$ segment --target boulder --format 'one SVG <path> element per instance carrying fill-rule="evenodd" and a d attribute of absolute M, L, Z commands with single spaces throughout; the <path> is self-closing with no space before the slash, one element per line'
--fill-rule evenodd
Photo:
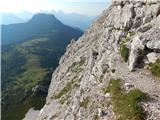
<path fill-rule="evenodd" d="M 155 49 L 160 49 L 160 40 L 158 39 L 156 40 L 152 40 L 148 42 L 146 46 L 149 48 L 154 50 Z"/>
<path fill-rule="evenodd" d="M 36 85 L 33 89 L 32 87 L 32 91 L 35 93 L 38 93 L 47 94 L 47 88 L 44 88 L 46 87 L 41 85 Z"/>
<path fill-rule="evenodd" d="M 124 86 L 126 90 L 128 90 L 132 88 L 134 86 L 130 83 L 125 83 Z"/>
<path fill-rule="evenodd" d="M 146 47 L 152 50 L 156 50 L 157 51 L 158 50 L 159 52 L 160 48 L 160 27 L 158 27 L 160 25 L 160 21 L 158 20 L 156 21 L 155 22 L 155 23 L 157 27 L 152 27 L 153 28 L 149 30 L 146 32 L 147 33 L 142 36 L 147 39 L 148 39 L 147 44 L 146 42 Z"/>
<path fill-rule="evenodd" d="M 144 50 L 145 46 L 145 39 L 143 39 L 139 36 L 135 36 L 132 41 L 131 44 L 130 48 L 129 61 L 128 62 L 129 66 L 129 70 L 132 71 L 133 71 L 137 61 L 137 59 L 139 55 L 139 50 Z"/>
<path fill-rule="evenodd" d="M 105 96 L 106 98 L 110 98 L 111 96 L 111 94 L 110 93 L 106 93 Z"/>
<path fill-rule="evenodd" d="M 152 52 L 152 53 L 147 54 L 148 61 L 151 63 L 155 63 L 159 58 L 160 60 L 160 53 L 156 53 Z"/>

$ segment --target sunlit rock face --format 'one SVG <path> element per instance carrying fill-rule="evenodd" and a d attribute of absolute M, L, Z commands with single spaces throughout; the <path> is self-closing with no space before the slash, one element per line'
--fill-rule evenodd
<path fill-rule="evenodd" d="M 124 84 L 123 88 L 127 90 L 134 89 L 136 88 L 149 95 L 149 96 L 154 99 L 143 104 L 146 112 L 145 120 L 160 120 L 160 112 L 159 108 L 160 102 L 160 83 L 159 78 L 153 76 L 147 67 L 155 58 L 155 54 L 159 55 L 160 50 L 159 46 L 160 40 L 160 3 L 155 0 L 148 0 L 146 5 L 145 1 L 136 0 L 113 0 L 113 4 L 106 10 L 102 14 L 97 21 L 95 21 L 79 40 L 73 42 L 66 48 L 67 50 L 61 59 L 57 68 L 53 74 L 52 81 L 50 85 L 47 101 L 40 113 L 38 120 L 93 120 L 97 118 L 101 120 L 114 120 L 118 118 L 118 115 L 113 110 L 113 105 L 107 104 L 111 97 L 110 93 L 104 93 L 103 90 L 108 83 L 110 79 L 122 78 Z M 122 56 L 126 56 L 126 63 L 124 59 Z"/>

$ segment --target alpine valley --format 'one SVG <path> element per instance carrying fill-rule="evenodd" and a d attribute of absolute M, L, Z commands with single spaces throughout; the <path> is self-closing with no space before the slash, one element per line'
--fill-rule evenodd
<path fill-rule="evenodd" d="M 14 24 L 4 25 L 1 26 L 2 30 L 2 120 L 22 120 L 24 117 L 26 112 L 32 107 L 35 109 L 41 109 L 45 103 L 45 100 L 48 92 L 48 88 L 52 75 L 52 73 L 58 65 L 58 62 L 60 58 L 64 53 L 67 46 L 73 38 L 76 39 L 80 37 L 83 32 L 78 29 L 73 28 L 65 25 L 60 22 L 54 15 L 40 13 L 33 16 L 32 19 L 27 22 Z"/>

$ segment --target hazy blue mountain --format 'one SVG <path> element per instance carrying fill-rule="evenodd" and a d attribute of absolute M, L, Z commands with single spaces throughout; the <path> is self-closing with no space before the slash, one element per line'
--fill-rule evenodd
<path fill-rule="evenodd" d="M 1 24 L 6 25 L 11 24 L 22 23 L 28 21 L 30 18 L 31 20 L 31 18 L 33 15 L 33 13 L 25 11 L 18 13 L 0 13 L 1 18 L 0 25 L 3 25 Z"/>
<path fill-rule="evenodd" d="M 10 13 L 1 13 L 1 18 L 0 25 L 3 24 L 10 24 L 21 23 L 25 21 L 25 20 L 19 17 L 14 14 Z"/>
<path fill-rule="evenodd" d="M 96 16 L 92 16 L 92 17 L 87 16 L 76 13 L 65 13 L 62 11 L 53 11 L 50 13 L 52 13 L 61 21 L 65 24 L 67 25 L 71 25 L 70 26 L 79 28 L 83 30 L 86 30 L 90 25 L 93 21 L 94 19 L 95 21 Z"/>
<path fill-rule="evenodd" d="M 45 35 L 51 35 L 58 31 L 65 32 L 69 32 L 69 34 L 70 34 L 76 30 L 63 24 L 53 15 L 49 14 L 45 14 L 39 13 L 39 14 L 34 15 L 32 19 L 25 23 L 15 24 L 8 25 L 4 25 L 0 26 L 2 27 L 2 45 L 13 43 L 16 43 L 24 41 L 32 38 L 36 38 L 40 36 L 43 37 L 45 33 Z"/>
<path fill-rule="evenodd" d="M 79 28 L 84 31 L 87 29 L 96 17 L 97 16 L 87 16 L 76 13 L 66 13 L 62 11 L 54 11 L 54 10 L 50 12 L 46 11 L 41 11 L 44 13 L 54 14 L 56 18 L 57 18 L 63 23 L 70 26 L 77 28 Z M 0 24 L 8 25 L 9 24 L 20 23 L 28 21 L 33 15 L 33 13 L 27 11 L 23 11 L 23 12 L 12 14 L 14 13 L 7 13 L 9 14 L 3 13 L 2 14 L 2 22 L 1 20 Z"/>
<path fill-rule="evenodd" d="M 2 28 L 2 71 L 2 120 L 22 120 L 26 112 L 32 107 L 36 109 L 40 109 L 44 104 L 51 78 L 51 74 L 58 65 L 58 62 L 62 54 L 64 54 L 66 47 L 70 42 L 72 38 L 76 39 L 82 35 L 82 31 L 73 28 L 65 25 L 60 22 L 54 15 L 48 14 L 37 14 L 32 17 L 32 19 L 25 23 L 14 24 L 10 25 L 3 25 Z"/>

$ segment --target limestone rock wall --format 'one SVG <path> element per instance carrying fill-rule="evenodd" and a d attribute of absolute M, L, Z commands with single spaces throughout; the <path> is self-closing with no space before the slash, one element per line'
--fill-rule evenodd
<path fill-rule="evenodd" d="M 154 100 L 150 102 L 146 103 L 146 109 L 147 113 L 146 120 L 160 120 L 160 83 L 159 78 L 154 77 L 146 68 L 147 65 L 155 59 L 160 59 L 155 56 L 159 56 L 160 50 L 160 4 L 158 1 L 154 1 L 154 3 L 144 4 L 143 1 L 137 2 L 125 2 L 131 0 L 127 0 L 122 4 L 113 4 L 106 10 L 102 14 L 99 19 L 94 22 L 91 26 L 78 41 L 72 41 L 70 45 L 68 45 L 66 53 L 64 54 L 59 63 L 59 67 L 55 71 L 52 78 L 46 103 L 42 110 L 40 112 L 38 120 L 94 120 L 94 116 L 102 111 L 106 113 L 103 116 L 99 115 L 100 119 L 105 120 L 112 120 L 116 119 L 116 116 L 112 109 L 112 106 L 104 105 L 108 98 L 109 94 L 105 95 L 102 90 L 106 85 L 110 79 L 115 78 L 122 78 L 124 83 L 130 84 L 135 87 L 150 95 Z M 122 42 L 126 41 L 126 46 L 129 50 L 128 62 L 126 64 L 120 54 L 120 47 Z M 140 58 L 140 51 L 145 51 L 143 58 Z M 87 107 L 83 106 L 82 102 L 83 103 L 87 103 Z"/>

